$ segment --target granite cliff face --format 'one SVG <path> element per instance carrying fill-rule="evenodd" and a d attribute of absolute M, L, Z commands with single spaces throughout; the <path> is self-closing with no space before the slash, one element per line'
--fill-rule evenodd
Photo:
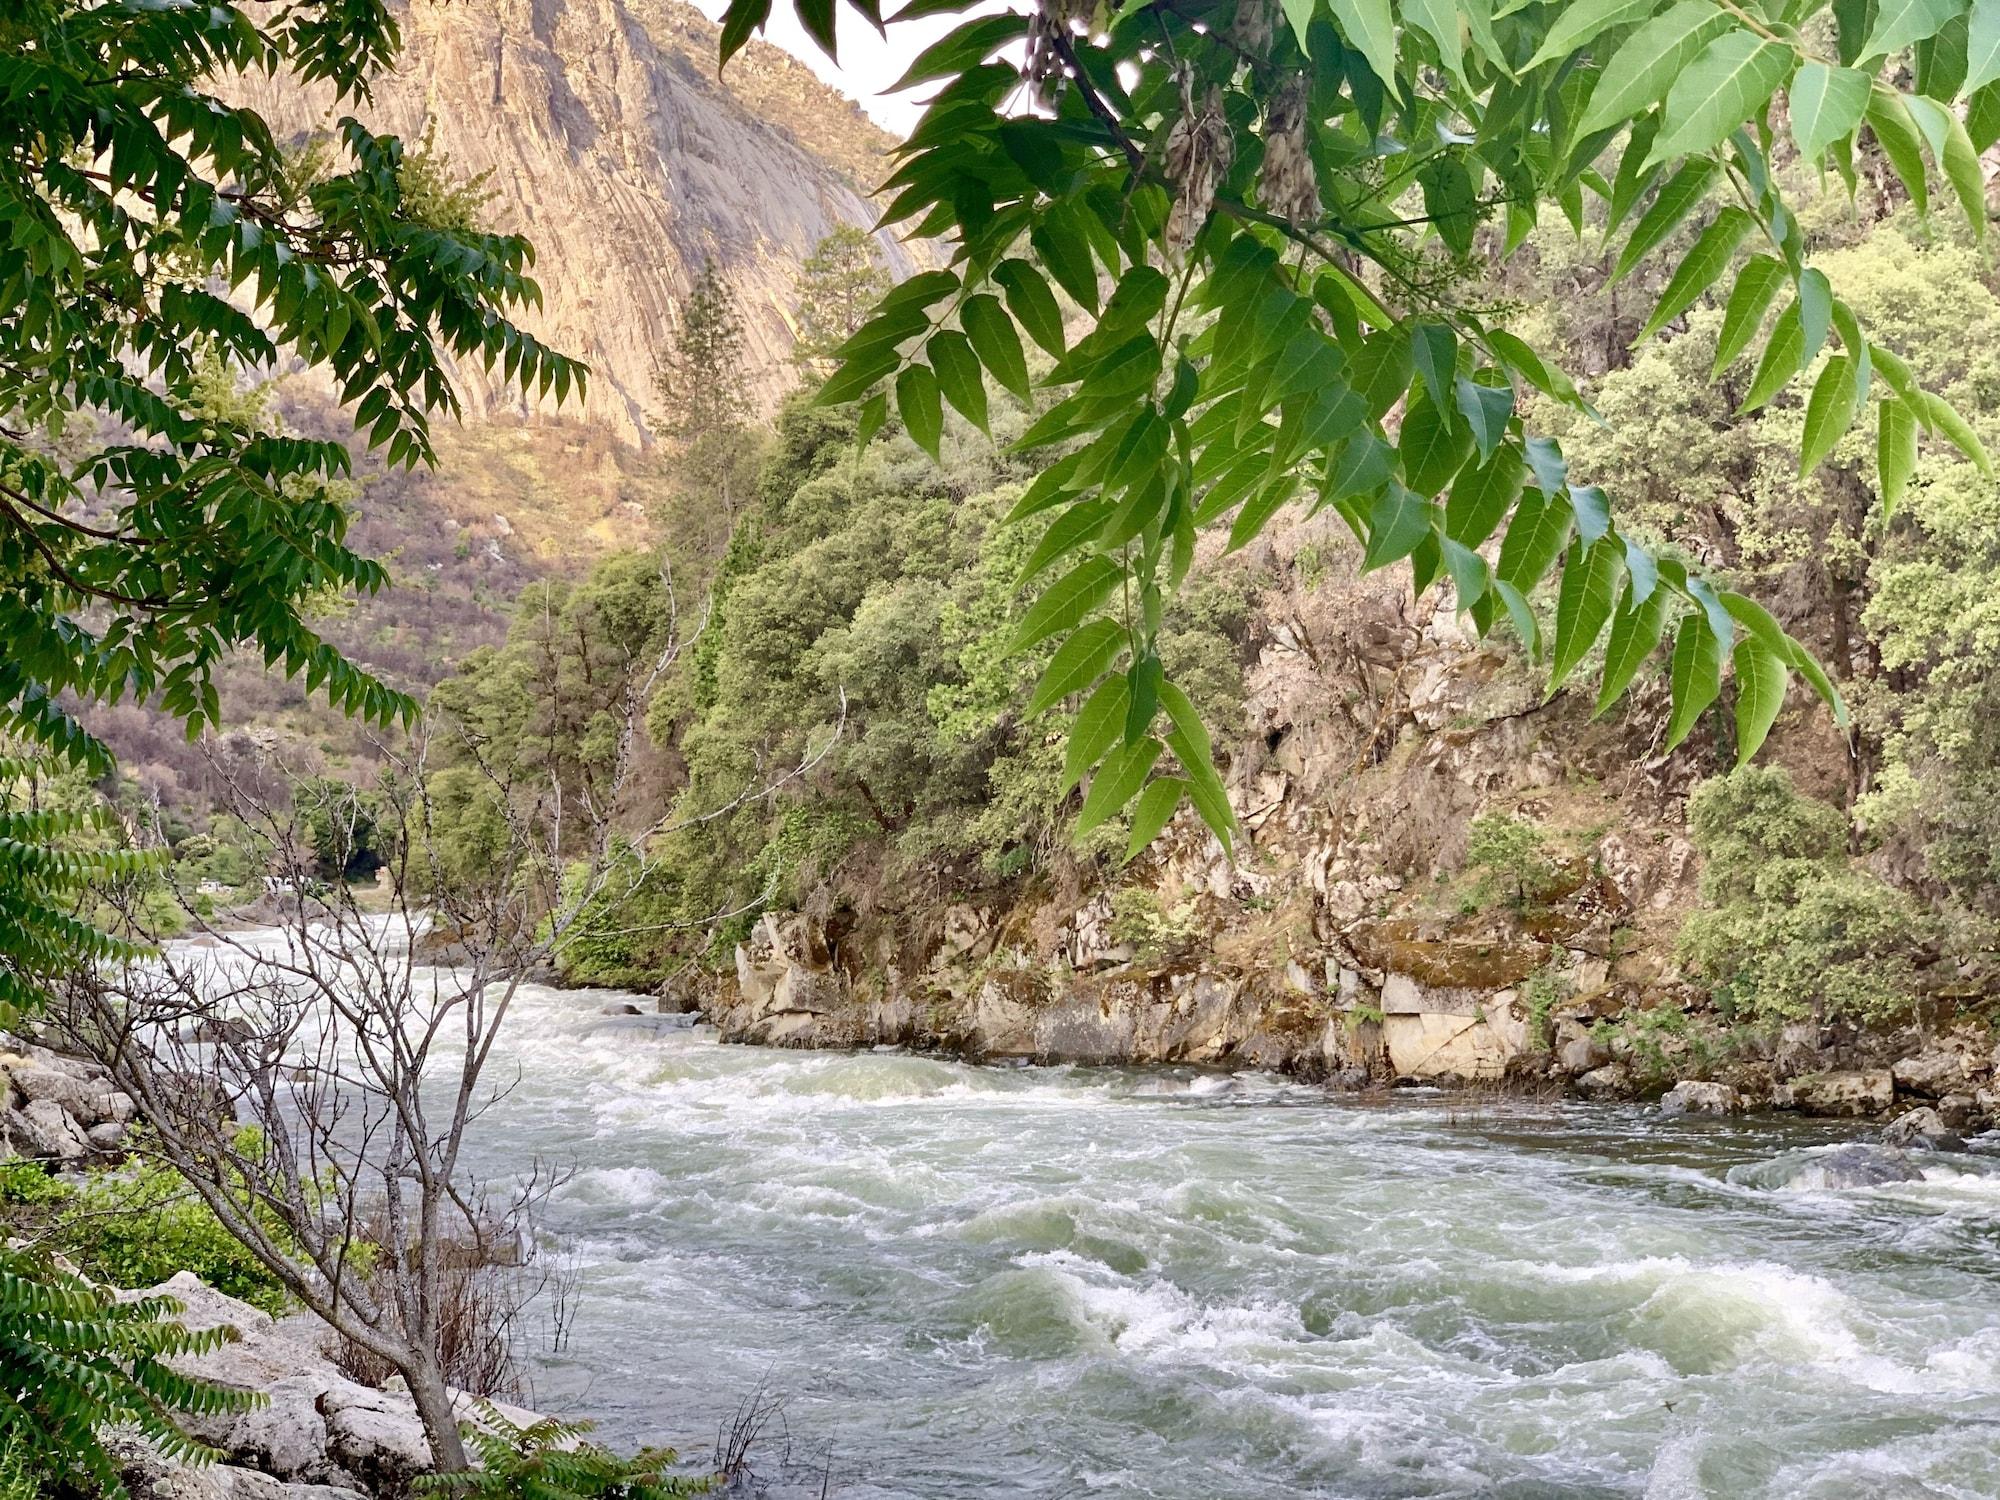
<path fill-rule="evenodd" d="M 843 222 L 868 227 L 875 217 L 866 199 L 892 140 L 794 58 L 754 41 L 718 80 L 714 26 L 680 0 L 502 0 L 474 5 L 412 0 L 400 7 L 403 55 L 359 113 L 374 128 L 418 140 L 428 128 L 459 174 L 491 173 L 493 227 L 525 233 L 536 245 L 544 306 L 523 319 L 533 331 L 594 367 L 586 415 L 630 437 L 644 437 L 656 350 L 671 337 L 675 303 L 712 255 L 732 282 L 743 310 L 753 382 L 767 400 L 788 388 L 794 270 L 821 237 Z M 238 89 L 284 139 L 330 129 L 341 115 L 328 90 L 254 79 Z M 522 400 L 474 368 L 457 372 L 470 416 L 520 412 Z M 883 262 L 898 277 L 916 265 L 910 250 L 887 235 L 879 237 Z"/>

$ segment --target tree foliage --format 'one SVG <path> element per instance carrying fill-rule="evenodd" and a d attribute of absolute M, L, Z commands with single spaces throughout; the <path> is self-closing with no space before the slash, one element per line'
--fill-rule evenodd
<path fill-rule="evenodd" d="M 691 449 L 729 435 L 745 420 L 749 409 L 742 323 L 735 296 L 712 257 L 705 258 L 700 275 L 678 307 L 678 325 L 671 348 L 661 355 L 656 373 L 656 389 L 666 412 L 665 430 Z"/>
<path fill-rule="evenodd" d="M 213 1459 L 214 1453 L 184 1436 L 173 1424 L 176 1414 L 207 1414 L 252 1406 L 264 1398 L 254 1393 L 217 1386 L 179 1373 L 169 1361 L 210 1351 L 222 1344 L 229 1330 L 190 1331 L 174 1320 L 177 1304 L 162 1296 L 116 1301 L 75 1277 L 34 1267 L 12 1250 L 0 1253 L 0 1453 L 49 1486 L 74 1486 L 121 1500 L 126 1494 L 117 1465 L 101 1444 L 101 1429 L 126 1423 L 170 1457 L 194 1463 Z"/>
<path fill-rule="evenodd" d="M 347 545 L 349 516 L 338 487 L 354 466 L 347 444 L 288 435 L 218 390 L 217 376 L 295 361 L 330 378 L 369 446 L 395 466 L 430 461 L 429 413 L 457 410 L 446 360 L 476 361 L 539 395 L 580 394 L 584 370 L 516 325 L 509 314 L 539 301 L 526 240 L 482 232 L 471 221 L 479 193 L 452 185 L 442 162 L 348 118 L 305 154 L 284 150 L 259 115 L 216 94 L 216 80 L 234 72 L 326 84 L 351 105 L 398 49 L 399 25 L 383 0 L 313 0 L 280 8 L 27 0 L 0 17 L 0 637 L 0 733 L 98 775 L 109 767 L 106 748 L 73 718 L 69 704 L 149 698 L 195 733 L 220 722 L 215 670 L 227 651 L 246 646 L 342 708 L 380 724 L 412 712 L 411 702 L 344 658 L 313 629 L 310 608 L 331 593 L 377 591 L 387 574 Z M 93 941 L 25 883 L 0 888 L 0 944 L 14 1001 L 32 975 L 91 951 Z"/>
<path fill-rule="evenodd" d="M 877 257 L 872 236 L 853 225 L 842 225 L 820 240 L 800 267 L 796 280 L 797 305 L 793 359 L 809 371 L 817 368 L 865 324 L 878 300 L 890 288 L 891 279 Z"/>
<path fill-rule="evenodd" d="M 1852 180 L 1856 150 L 1877 151 L 1922 209 L 1934 167 L 1977 229 L 1986 217 L 1977 151 L 2000 134 L 2000 95 L 1987 67 L 2000 15 L 1956 0 L 1921 6 L 1668 0 L 1511 6 L 1384 0 L 1155 0 L 1108 13 L 1048 0 L 1029 15 L 977 15 L 920 55 L 904 83 L 939 85 L 886 187 L 885 221 L 957 241 L 952 266 L 910 278 L 847 344 L 823 400 L 864 399 L 870 424 L 895 411 L 918 442 L 935 450 L 942 403 L 987 426 L 987 379 L 1039 411 L 1016 445 L 1046 458 L 1015 514 L 1042 518 L 1046 537 L 1020 580 L 1039 590 L 1014 639 L 1021 649 L 1055 642 L 1043 703 L 1081 702 L 1070 735 L 1073 763 L 1096 769 L 1085 825 L 1173 773 L 1219 837 L 1233 825 L 1198 716 L 1165 671 L 1157 647 L 1165 600 L 1189 573 L 1200 528 L 1224 526 L 1239 547 L 1293 500 L 1339 513 L 1372 569 L 1407 560 L 1420 590 L 1443 581 L 1479 632 L 1507 625 L 1560 686 L 1602 639 L 1601 708 L 1620 697 L 1642 661 L 1670 641 L 1674 744 L 1733 679 L 1736 739 L 1743 758 L 1758 750 L 1796 673 L 1845 719 L 1845 705 L 1820 665 L 1764 608 L 1628 535 L 1591 473 L 1574 473 L 1557 439 L 1530 426 L 1530 395 L 1589 414 L 1569 377 L 1469 286 L 1472 265 L 1540 234 L 1545 203 L 1580 225 L 1593 199 L 1620 237 L 1616 273 L 1632 274 L 1685 226 L 1701 225 L 1647 319 L 1653 333 L 1712 291 L 1727 291 L 1716 361 L 1755 360 L 1744 408 L 1762 408 L 1807 371 L 1813 374 L 1797 457 L 1810 470 L 1870 408 L 1885 489 L 1902 487 L 1920 434 L 1934 434 L 1986 469 L 1986 453 L 1968 424 L 1869 331 L 1812 256 L 1772 162 L 1793 149 Z M 720 44 L 725 61 L 769 15 L 771 0 L 732 0 Z M 831 51 L 834 5 L 799 5 L 799 19 Z M 1917 87 L 1893 61 L 1915 48 Z M 1031 345 L 1053 362 L 1032 373 Z M 916 13 L 970 9 L 947 0 Z"/>

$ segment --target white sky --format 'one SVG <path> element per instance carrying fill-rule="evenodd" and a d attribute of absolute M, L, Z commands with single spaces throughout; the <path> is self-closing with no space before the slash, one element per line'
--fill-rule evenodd
<path fill-rule="evenodd" d="M 923 100 L 937 85 L 923 86 L 909 94 L 891 95 L 884 92 L 905 73 L 910 62 L 924 47 L 967 19 L 965 15 L 941 15 L 889 26 L 886 40 L 845 3 L 838 4 L 837 38 L 841 59 L 840 66 L 831 61 L 799 24 L 790 0 L 774 0 L 771 17 L 759 36 L 805 62 L 823 80 L 856 101 L 876 121 L 900 137 L 908 134 L 921 112 Z M 728 0 L 693 0 L 697 7 L 712 20 L 721 20 Z M 884 14 L 892 14 L 903 0 L 885 0 Z"/>

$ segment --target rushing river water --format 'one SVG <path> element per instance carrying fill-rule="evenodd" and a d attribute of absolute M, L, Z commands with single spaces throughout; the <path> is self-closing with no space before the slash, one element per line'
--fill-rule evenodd
<path fill-rule="evenodd" d="M 1123 1070 L 974 1068 L 905 1054 L 833 1055 L 728 1047 L 672 1018 L 604 1019 L 605 996 L 531 990 L 509 1026 L 521 1083 L 483 1127 L 481 1170 L 503 1177 L 534 1153 L 575 1166 L 547 1217 L 582 1260 L 582 1297 L 568 1354 L 534 1361 L 535 1396 L 546 1409 L 588 1411 L 619 1441 L 668 1440 L 705 1456 L 717 1426 L 761 1380 L 782 1392 L 793 1460 L 831 1449 L 830 1494 L 852 1499 L 973 1497 L 1610 1497 L 1820 1500 L 2000 1496 L 2000 1180 L 1981 1153 L 1908 1186 L 1842 1194 L 1771 1190 L 1765 1162 L 1836 1138 L 1801 1124 L 1669 1121 L 1644 1108 L 1550 1105 L 1468 1108 L 1436 1094 L 1361 1105 L 1274 1079 Z M 772 1436 L 763 1460 L 776 1473 L 785 1440 Z"/>

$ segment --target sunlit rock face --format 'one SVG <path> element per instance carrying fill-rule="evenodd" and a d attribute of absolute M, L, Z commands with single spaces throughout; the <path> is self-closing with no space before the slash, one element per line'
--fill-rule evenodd
<path fill-rule="evenodd" d="M 234 92 L 263 113 L 282 139 L 299 139 L 356 112 L 370 127 L 418 142 L 427 130 L 462 176 L 491 172 L 490 227 L 523 233 L 535 244 L 544 305 L 521 319 L 536 336 L 588 362 L 594 370 L 584 414 L 632 438 L 645 438 L 657 352 L 672 337 L 674 309 L 712 255 L 740 298 L 751 386 L 767 407 L 793 383 L 790 318 L 797 266 L 832 228 L 874 222 L 867 194 L 886 173 L 889 138 L 797 61 L 756 42 L 717 79 L 715 27 L 678 0 L 495 0 L 479 6 L 414 0 L 398 8 L 405 46 L 393 74 L 376 80 L 370 101 L 336 105 L 330 89 L 264 79 L 243 80 Z M 470 412 L 525 411 L 523 399 L 481 368 L 454 372 Z M 884 234 L 877 237 L 883 264 L 898 277 L 914 269 L 919 254 Z"/>

